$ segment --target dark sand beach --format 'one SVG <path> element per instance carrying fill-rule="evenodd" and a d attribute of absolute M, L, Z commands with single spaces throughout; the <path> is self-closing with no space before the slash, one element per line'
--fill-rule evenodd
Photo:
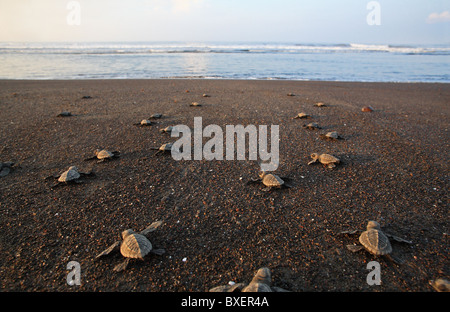
<path fill-rule="evenodd" d="M 109 291 L 202 292 L 229 282 L 249 282 L 259 267 L 270 267 L 274 285 L 294 292 L 344 291 L 349 292 L 431 292 L 430 280 L 449 277 L 449 228 L 448 209 L 450 84 L 200 80 L 173 80 L 0 81 L 0 161 L 14 161 L 15 165 L 9 175 L 0 178 L 0 290 L 5 291 Z M 152 148 L 177 139 L 158 131 L 167 126 L 182 124 L 193 127 L 194 117 L 202 117 L 203 125 L 275 125 L 280 125 L 280 165 L 275 173 L 291 178 L 293 188 L 263 192 L 259 185 L 246 185 L 246 181 L 257 176 L 259 167 L 256 161 L 176 161 L 169 155 L 154 156 Z M 121 232 L 129 228 L 139 231 L 158 219 L 164 223 L 149 236 L 155 248 L 165 248 L 165 255 L 147 255 L 144 261 L 133 261 L 125 271 L 114 274 L 113 267 L 124 259 L 119 253 L 94 262 L 94 257 L 118 239 Z M 386 232 L 411 240 L 412 244 L 392 242 L 393 253 L 405 262 L 400 265 L 364 251 L 352 253 L 345 246 L 358 242 L 358 236 L 342 235 L 341 231 L 364 229 L 368 220 L 377 220 Z M 71 164 L 83 171 L 94 170 L 95 177 L 84 178 L 84 183 L 52 189 L 45 177 L 64 172 Z M 334 154 L 343 162 L 332 170 L 320 164 L 307 165 L 313 152 Z M 83 161 L 99 147 L 120 152 L 120 158 L 104 163 Z M 78 261 L 81 269 L 81 286 L 69 286 L 66 281 L 69 261 Z M 366 265 L 373 260 L 380 262 L 381 285 L 368 285 Z M 153 127 L 139 127 L 133 125 L 155 113 L 165 114 Z M 318 135 L 335 130 L 345 139 L 334 142 L 320 139 Z M 308 122 L 317 122 L 323 129 L 308 131 L 301 126 Z M 310 120 L 292 119 L 300 112 L 311 114 Z M 64 118 L 55 116 L 64 110 L 76 115 Z M 374 112 L 361 112 L 364 106 L 373 106 Z M 190 102 L 201 102 L 202 107 L 189 107 Z M 312 105 L 320 101 L 328 106 L 319 108 Z"/>

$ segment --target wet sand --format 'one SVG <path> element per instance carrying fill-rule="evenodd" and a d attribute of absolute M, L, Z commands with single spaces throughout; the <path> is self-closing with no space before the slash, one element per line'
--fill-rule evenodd
<path fill-rule="evenodd" d="M 327 82 L 196 80 L 97 80 L 91 81 L 0 81 L 0 161 L 14 161 L 16 165 L 8 176 L 0 178 L 0 290 L 5 291 L 81 291 L 203 292 L 229 282 L 249 282 L 259 267 L 267 266 L 272 271 L 273 285 L 295 292 L 343 291 L 348 292 L 434 292 L 428 281 L 441 277 L 449 279 L 448 177 L 450 84 L 355 83 Z M 214 124 L 225 130 L 225 125 L 280 125 L 280 165 L 275 173 L 291 178 L 292 188 L 265 193 L 259 185 L 246 185 L 246 181 L 257 176 L 259 167 L 256 161 L 176 161 L 169 155 L 154 156 L 152 148 L 177 139 L 158 131 L 166 126 L 184 124 L 193 127 L 194 117 L 203 117 L 203 126 Z M 114 273 L 112 268 L 123 260 L 119 253 L 95 262 L 94 257 L 118 239 L 121 231 L 130 228 L 140 231 L 158 219 L 164 224 L 149 236 L 155 248 L 167 250 L 163 256 L 147 255 L 144 261 L 132 261 L 125 272 Z M 400 265 L 365 252 L 352 253 L 345 246 L 358 242 L 358 236 L 342 235 L 341 231 L 365 228 L 368 220 L 377 220 L 385 231 L 410 240 L 412 244 L 392 243 L 394 254 L 405 261 Z M 61 173 L 73 164 L 83 171 L 94 170 L 95 177 L 84 179 L 84 183 L 52 189 L 53 181 L 43 180 L 48 176 Z M 312 152 L 334 154 L 342 163 L 332 170 L 319 164 L 307 166 Z M 120 158 L 104 163 L 83 161 L 97 148 L 120 151 Z M 81 286 L 69 286 L 66 281 L 69 261 L 78 261 L 81 269 Z M 380 262 L 381 285 L 368 285 L 366 281 L 369 261 Z M 133 125 L 154 113 L 165 114 L 154 126 L 140 128 Z M 318 135 L 335 130 L 345 139 L 334 142 L 321 140 Z M 310 131 L 301 127 L 308 122 L 317 122 L 323 129 Z M 300 112 L 311 114 L 310 120 L 292 119 Z M 76 116 L 62 118 L 56 117 L 61 111 L 69 111 Z M 361 112 L 364 106 L 373 106 L 374 112 Z M 320 101 L 328 106 L 319 108 L 312 105 Z M 200 107 L 188 106 L 195 101 L 204 105 Z"/>

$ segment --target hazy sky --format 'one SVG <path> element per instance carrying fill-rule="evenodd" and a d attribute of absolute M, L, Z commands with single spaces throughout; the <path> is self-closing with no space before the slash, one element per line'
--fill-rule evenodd
<path fill-rule="evenodd" d="M 372 6 L 368 9 L 369 0 L 113 0 L 0 0 L 0 41 L 197 41 L 231 41 L 327 43 L 389 43 L 393 44 L 422 43 L 450 43 L 450 0 L 378 0 L 379 10 Z M 381 25 L 368 25 L 377 21 Z M 368 14 L 372 22 L 368 22 Z"/>

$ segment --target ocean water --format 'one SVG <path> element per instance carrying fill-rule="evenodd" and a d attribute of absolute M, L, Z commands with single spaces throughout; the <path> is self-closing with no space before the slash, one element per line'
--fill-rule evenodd
<path fill-rule="evenodd" d="M 237 79 L 265 79 L 298 80 L 391 82 L 450 82 L 450 44 L 429 46 L 419 45 L 374 45 L 350 43 L 342 44 L 263 43 L 186 43 L 182 42 L 90 43 L 16 43 L 0 42 L 0 79 L 125 79 L 160 78 Z"/>

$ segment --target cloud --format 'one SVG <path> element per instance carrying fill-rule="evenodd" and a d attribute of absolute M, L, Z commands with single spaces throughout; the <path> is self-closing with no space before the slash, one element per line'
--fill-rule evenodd
<path fill-rule="evenodd" d="M 426 20 L 428 24 L 439 23 L 450 22 L 450 12 L 448 11 L 444 11 L 441 13 L 431 13 Z"/>
<path fill-rule="evenodd" d="M 172 7 L 174 11 L 181 12 L 188 12 L 193 8 L 199 5 L 202 1 L 203 0 L 172 0 Z"/>

